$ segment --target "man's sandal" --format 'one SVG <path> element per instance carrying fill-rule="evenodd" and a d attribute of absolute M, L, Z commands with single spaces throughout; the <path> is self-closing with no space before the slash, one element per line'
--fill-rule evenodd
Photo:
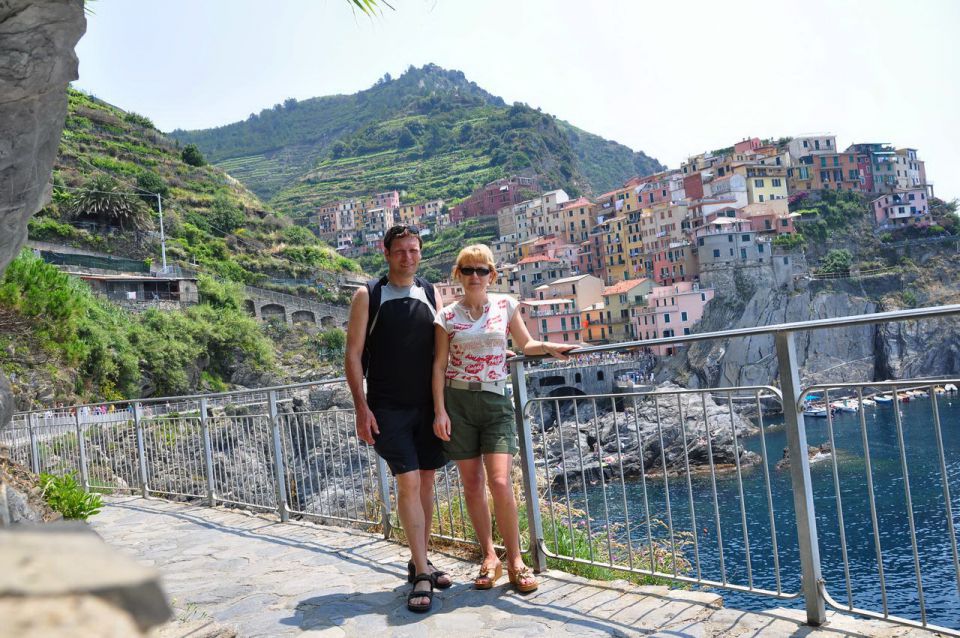
<path fill-rule="evenodd" d="M 428 560 L 427 563 L 429 567 L 434 568 L 434 571 L 429 574 L 433 580 L 433 586 L 438 589 L 445 589 L 451 587 L 453 583 L 448 572 L 436 569 L 436 568 L 432 562 Z M 407 569 L 407 583 L 413 583 L 415 578 L 415 565 L 412 560 L 408 562 Z M 445 575 L 447 578 L 445 582 L 440 581 Z"/>
<path fill-rule="evenodd" d="M 408 595 L 407 607 L 411 611 L 419 613 L 423 613 L 429 611 L 432 605 L 433 589 L 433 580 L 429 574 L 420 574 L 415 576 L 412 590 Z M 430 582 L 430 589 L 425 591 L 416 591 L 416 585 L 422 581 Z M 415 604 L 411 601 L 418 598 L 428 598 L 428 603 Z"/>
<path fill-rule="evenodd" d="M 529 567 L 525 566 L 517 570 L 508 568 L 508 573 L 509 581 L 519 593 L 528 593 L 534 591 L 538 588 L 539 584 L 533 574 Z"/>
<path fill-rule="evenodd" d="M 500 579 L 502 575 L 502 563 L 497 563 L 491 576 L 491 567 L 482 564 L 478 575 L 474 580 L 474 588 L 480 590 L 486 590 L 490 589 L 495 585 L 496 581 Z"/>

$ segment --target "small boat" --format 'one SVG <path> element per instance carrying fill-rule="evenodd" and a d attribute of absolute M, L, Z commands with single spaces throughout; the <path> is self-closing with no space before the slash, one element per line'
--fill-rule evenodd
<path fill-rule="evenodd" d="M 812 417 L 821 418 L 827 418 L 828 414 L 826 408 L 810 407 L 803 410 L 803 415 Z"/>
<path fill-rule="evenodd" d="M 957 390 L 957 386 L 951 383 L 949 383 L 944 385 L 944 390 L 947 392 L 951 393 L 955 393 L 959 390 Z"/>
<path fill-rule="evenodd" d="M 874 397 L 874 401 L 878 404 L 889 404 L 893 402 L 893 397 L 890 395 L 878 395 Z"/>
<path fill-rule="evenodd" d="M 946 390 L 941 386 L 935 386 L 934 389 L 935 394 L 940 395 L 945 394 Z"/>
<path fill-rule="evenodd" d="M 843 412 L 854 413 L 858 412 L 858 407 L 855 401 L 847 400 L 839 400 L 831 403 L 831 408 L 838 412 Z"/>
<path fill-rule="evenodd" d="M 861 401 L 862 405 L 866 407 L 872 407 L 876 405 L 876 401 L 872 399 L 867 398 L 863 398 Z"/>
<path fill-rule="evenodd" d="M 925 391 L 917 390 L 919 391 L 915 391 L 915 397 L 918 398 L 929 398 L 929 393 Z"/>

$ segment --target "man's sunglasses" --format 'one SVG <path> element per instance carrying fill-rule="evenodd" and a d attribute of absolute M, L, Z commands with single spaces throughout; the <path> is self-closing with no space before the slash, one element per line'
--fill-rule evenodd
<path fill-rule="evenodd" d="M 475 274 L 481 276 L 488 276 L 491 272 L 490 268 L 482 267 L 460 267 L 459 272 L 465 276 L 471 276 Z"/>

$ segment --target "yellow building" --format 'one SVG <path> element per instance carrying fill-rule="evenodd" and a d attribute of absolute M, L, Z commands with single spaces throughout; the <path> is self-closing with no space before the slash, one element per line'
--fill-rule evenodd
<path fill-rule="evenodd" d="M 606 283 L 610 285 L 628 278 L 629 266 L 625 250 L 627 231 L 627 219 L 625 215 L 617 215 L 603 223 L 600 237 L 602 257 L 606 276 Z"/>
<path fill-rule="evenodd" d="M 604 304 L 601 302 L 581 309 L 581 336 L 586 343 L 593 344 L 600 344 L 608 342 L 607 328 L 604 322 Z"/>
<path fill-rule="evenodd" d="M 787 199 L 788 195 L 787 180 L 787 169 L 783 166 L 767 166 L 752 164 L 740 164 L 731 168 L 733 172 L 743 175 L 746 179 L 748 198 L 748 203 L 752 204 L 768 202 L 779 199 Z"/>
<path fill-rule="evenodd" d="M 407 225 L 416 225 L 420 223 L 418 212 L 419 206 L 415 204 L 401 205 L 397 210 L 397 223 Z"/>
<path fill-rule="evenodd" d="M 622 281 L 603 289 L 604 321 L 608 341 L 615 342 L 631 341 L 637 339 L 635 318 L 639 308 L 645 307 L 647 294 L 651 292 L 655 283 L 647 278 Z"/>

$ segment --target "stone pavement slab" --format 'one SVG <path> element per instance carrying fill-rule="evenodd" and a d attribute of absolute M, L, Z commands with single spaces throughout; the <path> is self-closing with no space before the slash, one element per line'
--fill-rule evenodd
<path fill-rule="evenodd" d="M 477 565 L 436 552 L 430 555 L 437 566 L 450 572 L 455 586 L 435 593 L 433 610 L 425 615 L 407 611 L 406 554 L 404 546 L 363 531 L 296 522 L 280 523 L 275 516 L 134 497 L 109 497 L 102 513 L 91 519 L 92 527 L 110 544 L 162 573 L 164 586 L 182 625 L 166 628 L 164 636 L 192 636 L 196 624 L 214 621 L 235 629 L 239 637 L 336 636 L 369 638 L 373 636 L 575 636 L 582 638 L 597 636 L 810 636 L 814 638 L 933 636 L 929 632 L 876 621 L 866 621 L 831 611 L 826 626 L 807 627 L 801 610 L 772 609 L 760 613 L 723 608 L 721 596 L 713 593 L 594 581 L 553 570 L 541 576 L 541 589 L 524 597 L 503 584 L 489 591 L 475 591 L 469 584 Z"/>

